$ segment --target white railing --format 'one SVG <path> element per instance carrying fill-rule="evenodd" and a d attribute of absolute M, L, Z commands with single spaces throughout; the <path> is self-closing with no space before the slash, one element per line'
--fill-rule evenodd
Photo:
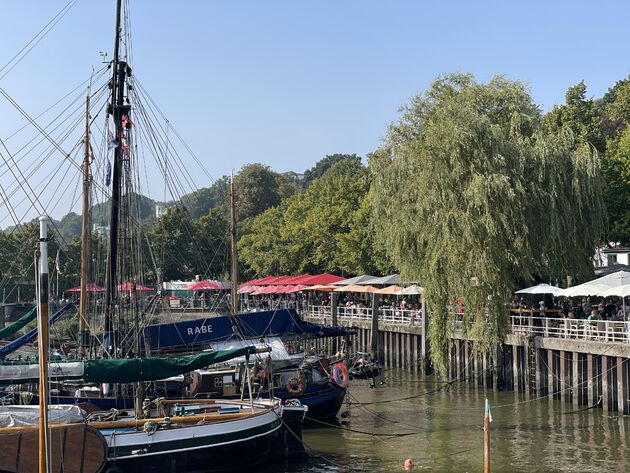
<path fill-rule="evenodd" d="M 569 338 L 588 340 L 629 343 L 630 339 L 629 334 L 630 322 L 601 320 L 590 320 L 574 319 L 511 315 L 511 330 L 512 334 L 529 335 L 562 338 L 571 339 Z"/>
<path fill-rule="evenodd" d="M 420 310 L 399 309 L 389 309 L 381 308 L 379 311 L 379 319 L 391 323 L 414 324 L 420 324 L 422 320 L 422 315 Z M 372 308 L 337 307 L 337 316 L 340 318 L 364 320 L 371 320 L 372 316 Z M 331 306 L 314 305 L 310 305 L 306 312 L 307 315 L 315 317 L 332 318 Z"/>
<path fill-rule="evenodd" d="M 510 333 L 518 335 L 526 335 L 559 338 L 588 340 L 621 343 L 630 343 L 630 322 L 619 321 L 568 319 L 560 317 L 540 317 L 538 311 L 510 315 Z M 422 323 L 422 314 L 420 310 L 380 308 L 379 313 L 380 320 L 389 323 L 397 323 L 414 325 Z M 338 307 L 338 318 L 361 320 L 371 320 L 372 308 L 354 308 Z M 309 305 L 305 312 L 309 316 L 324 318 L 326 322 L 330 322 L 332 317 L 331 307 L 326 305 L 320 306 Z M 454 321 L 455 328 L 463 328 L 463 323 L 458 316 Z"/>
<path fill-rule="evenodd" d="M 398 323 L 420 324 L 422 318 L 422 314 L 421 310 L 415 309 L 411 310 L 407 309 L 379 309 L 381 319 L 389 322 Z"/>

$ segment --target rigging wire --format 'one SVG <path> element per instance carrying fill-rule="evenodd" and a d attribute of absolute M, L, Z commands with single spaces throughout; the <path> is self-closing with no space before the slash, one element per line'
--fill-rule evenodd
<path fill-rule="evenodd" d="M 4 73 L 0 76 L 0 80 L 4 78 L 10 71 L 20 63 L 33 48 L 39 44 L 57 24 L 75 6 L 78 0 L 71 0 L 34 36 L 34 37 L 0 69 L 0 73 Z"/>

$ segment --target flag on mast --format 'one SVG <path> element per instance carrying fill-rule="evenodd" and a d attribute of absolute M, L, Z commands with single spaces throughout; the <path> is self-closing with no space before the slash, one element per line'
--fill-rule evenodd
<path fill-rule="evenodd" d="M 61 268 L 60 265 L 60 252 L 58 248 L 56 255 L 55 262 L 55 268 L 58 274 L 62 274 Z"/>

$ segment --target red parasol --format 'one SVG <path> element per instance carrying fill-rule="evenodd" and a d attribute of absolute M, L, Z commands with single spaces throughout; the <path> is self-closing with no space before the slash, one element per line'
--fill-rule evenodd
<path fill-rule="evenodd" d="M 96 293 L 97 292 L 104 292 L 105 288 L 91 283 L 87 283 L 87 291 Z M 81 288 L 82 287 L 78 286 L 66 290 L 65 292 L 77 293 L 80 292 Z"/>

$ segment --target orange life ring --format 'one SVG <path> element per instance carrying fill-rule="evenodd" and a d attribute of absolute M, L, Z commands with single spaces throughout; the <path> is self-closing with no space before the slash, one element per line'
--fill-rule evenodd
<path fill-rule="evenodd" d="M 286 386 L 288 392 L 293 395 L 298 395 L 303 392 L 305 387 L 304 382 L 299 375 L 292 375 L 288 380 Z"/>
<path fill-rule="evenodd" d="M 334 364 L 331 371 L 331 377 L 335 383 L 339 386 L 343 388 L 347 388 L 349 384 L 349 373 L 347 368 L 345 364 L 341 362 L 337 362 L 339 363 Z"/>

